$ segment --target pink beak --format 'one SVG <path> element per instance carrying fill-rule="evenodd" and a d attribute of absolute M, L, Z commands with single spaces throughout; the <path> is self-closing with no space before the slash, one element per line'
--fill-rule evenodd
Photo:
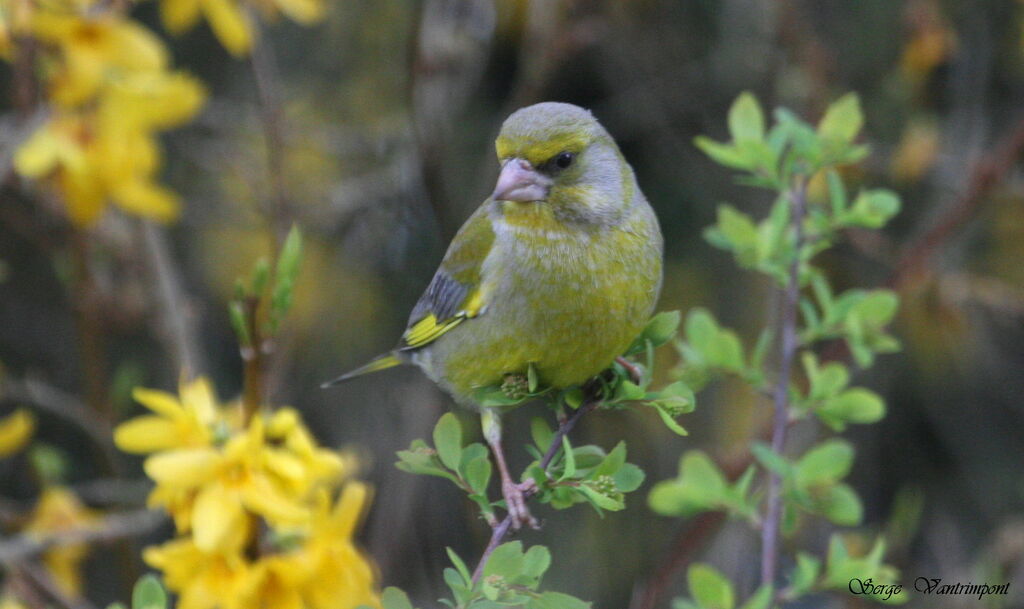
<path fill-rule="evenodd" d="M 551 185 L 551 180 L 534 169 L 530 163 L 523 159 L 517 158 L 512 158 L 505 163 L 501 170 L 492 198 L 495 200 L 521 202 L 543 201 L 547 198 Z"/>

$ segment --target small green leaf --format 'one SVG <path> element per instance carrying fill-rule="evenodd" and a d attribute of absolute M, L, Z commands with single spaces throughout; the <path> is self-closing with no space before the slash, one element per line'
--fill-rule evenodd
<path fill-rule="evenodd" d="M 853 93 L 848 93 L 829 106 L 818 125 L 817 131 L 824 138 L 831 139 L 842 142 L 850 142 L 860 131 L 863 125 L 863 117 L 858 96 Z"/>
<path fill-rule="evenodd" d="M 483 574 L 485 578 L 491 575 L 501 575 L 508 579 L 514 578 L 523 572 L 524 558 L 521 541 L 514 541 L 505 543 L 497 547 L 491 555 L 484 567 Z"/>
<path fill-rule="evenodd" d="M 821 570 L 821 561 L 812 555 L 802 552 L 797 554 L 797 562 L 790 580 L 790 588 L 792 597 L 797 598 L 807 593 L 813 588 Z"/>
<path fill-rule="evenodd" d="M 780 476 L 784 479 L 788 479 L 793 473 L 793 465 L 783 457 L 775 452 L 767 445 L 758 441 L 752 445 L 751 450 L 753 454 L 762 465 Z"/>
<path fill-rule="evenodd" d="M 228 304 L 229 319 L 241 346 L 246 347 L 251 347 L 252 343 L 243 303 L 234 299 Z"/>
<path fill-rule="evenodd" d="M 763 112 L 755 96 L 748 92 L 739 95 L 729 110 L 728 119 L 729 132 L 735 142 L 758 141 L 764 139 L 765 123 Z"/>
<path fill-rule="evenodd" d="M 460 464 L 462 449 L 462 435 L 460 423 L 456 415 L 450 412 L 445 414 L 440 418 L 433 431 L 434 444 L 441 462 L 451 470 L 456 470 Z"/>
<path fill-rule="evenodd" d="M 564 470 L 560 480 L 572 479 L 576 473 L 576 466 L 575 455 L 567 437 L 568 436 L 562 435 L 562 444 L 565 463 Z"/>
<path fill-rule="evenodd" d="M 132 609 L 166 609 L 167 605 L 167 595 L 162 585 L 157 577 L 151 574 L 147 574 L 140 578 L 133 588 L 132 597 Z"/>
<path fill-rule="evenodd" d="M 854 450 L 851 444 L 843 440 L 833 439 L 824 442 L 811 449 L 800 458 L 796 465 L 795 481 L 798 487 L 803 488 L 819 484 L 827 484 L 834 483 L 847 475 L 851 469 L 854 456 Z"/>
<path fill-rule="evenodd" d="M 602 475 L 614 475 L 626 463 L 626 446 L 624 441 L 620 441 L 607 455 L 595 469 L 591 472 L 590 477 L 595 478 Z"/>
<path fill-rule="evenodd" d="M 830 488 L 827 496 L 818 510 L 830 521 L 841 526 L 855 526 L 860 524 L 863 517 L 863 509 L 860 499 L 852 488 L 845 484 L 839 484 Z"/>
<path fill-rule="evenodd" d="M 527 609 L 591 609 L 592 604 L 563 593 L 547 591 L 530 600 Z"/>
<path fill-rule="evenodd" d="M 704 136 L 697 136 L 694 140 L 694 144 L 703 152 L 714 161 L 721 165 L 735 169 L 750 169 L 751 163 L 743 153 L 734 146 L 718 142 Z"/>
<path fill-rule="evenodd" d="M 894 216 L 899 212 L 901 205 L 900 198 L 893 191 L 878 189 L 880 190 L 870 190 L 860 193 L 846 214 L 842 216 L 843 221 L 853 225 L 876 229 L 882 227 Z"/>
<path fill-rule="evenodd" d="M 849 389 L 826 401 L 816 412 L 823 422 L 839 432 L 843 429 L 847 423 L 867 424 L 876 422 L 885 416 L 885 406 L 883 400 L 875 392 L 862 388 Z"/>
<path fill-rule="evenodd" d="M 250 285 L 251 289 L 250 294 L 257 297 L 261 295 L 266 286 L 269 276 L 269 263 L 266 257 L 260 257 L 255 264 L 253 268 Z"/>
<path fill-rule="evenodd" d="M 528 388 L 528 392 L 532 394 L 536 392 L 539 384 L 539 380 L 535 365 L 531 362 L 529 362 L 527 370 Z"/>
<path fill-rule="evenodd" d="M 688 582 L 690 594 L 699 605 L 705 609 L 733 609 L 735 602 L 732 584 L 721 572 L 706 564 L 698 563 L 691 566 L 688 571 Z"/>
<path fill-rule="evenodd" d="M 549 569 L 551 562 L 551 556 L 549 550 L 544 546 L 531 546 L 524 556 L 523 565 L 523 573 L 532 578 L 538 579 Z"/>
<path fill-rule="evenodd" d="M 534 417 L 531 422 L 531 437 L 536 447 L 541 451 L 546 451 L 551 444 L 554 433 L 543 419 L 539 417 Z"/>
<path fill-rule="evenodd" d="M 383 609 L 413 609 L 411 602 L 405 592 L 395 587 L 385 588 L 381 596 L 381 601 Z"/>
<path fill-rule="evenodd" d="M 452 548 L 446 546 L 446 551 L 449 558 L 453 565 L 456 569 L 465 584 L 471 584 L 471 575 L 469 570 L 465 563 Z"/>
<path fill-rule="evenodd" d="M 774 588 L 770 585 L 761 585 L 755 592 L 739 609 L 769 609 L 774 599 Z"/>
<path fill-rule="evenodd" d="M 667 312 L 660 312 L 654 316 L 649 320 L 642 333 L 643 338 L 650 341 L 655 348 L 666 343 L 676 335 L 681 321 L 681 313 L 678 311 L 669 311 Z"/>
<path fill-rule="evenodd" d="M 632 492 L 641 486 L 645 478 L 645 472 L 634 464 L 626 463 L 616 472 L 612 476 L 617 489 L 624 493 Z"/>
<path fill-rule="evenodd" d="M 586 484 L 582 484 L 575 489 L 582 493 L 593 504 L 597 507 L 610 511 L 620 511 L 626 506 L 622 500 L 603 494 L 592 488 Z"/>
<path fill-rule="evenodd" d="M 476 494 L 485 495 L 488 487 L 492 472 L 492 467 L 490 461 L 487 457 L 478 457 L 467 462 L 463 468 L 464 474 L 466 481 Z"/>

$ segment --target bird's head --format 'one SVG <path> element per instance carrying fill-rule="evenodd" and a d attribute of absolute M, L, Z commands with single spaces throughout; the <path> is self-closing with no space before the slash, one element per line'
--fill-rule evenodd
<path fill-rule="evenodd" d="M 633 172 L 622 156 L 613 139 L 590 112 L 572 104 L 544 102 L 518 110 L 505 121 L 495 144 L 501 170 L 492 198 L 506 206 L 510 211 L 526 206 L 546 206 L 551 213 L 564 220 L 592 224 L 610 224 L 615 222 L 630 203 L 636 188 Z"/>

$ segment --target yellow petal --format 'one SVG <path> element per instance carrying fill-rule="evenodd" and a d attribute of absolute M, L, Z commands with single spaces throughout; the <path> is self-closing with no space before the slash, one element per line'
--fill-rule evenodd
<path fill-rule="evenodd" d="M 170 451 L 149 457 L 144 464 L 144 468 L 148 476 L 161 485 L 178 488 L 189 488 L 197 486 L 209 480 L 215 473 L 222 461 L 221 456 L 217 451 L 211 448 L 192 448 Z"/>
<path fill-rule="evenodd" d="M 160 5 L 160 10 L 161 18 L 165 28 L 173 34 L 180 34 L 194 26 L 200 14 L 200 4 L 199 0 L 161 0 Z"/>
<path fill-rule="evenodd" d="M 291 19 L 303 25 L 309 25 L 323 18 L 324 12 L 324 8 L 323 3 L 319 0 L 275 0 L 275 3 L 280 10 Z"/>
<path fill-rule="evenodd" d="M 238 5 L 231 0 L 204 0 L 202 6 L 207 19 L 216 36 L 221 43 L 229 52 L 237 57 L 247 55 L 251 49 L 253 41 L 253 34 L 247 18 Z"/>
<path fill-rule="evenodd" d="M 242 499 L 244 506 L 253 512 L 261 515 L 275 525 L 281 526 L 302 525 L 310 516 L 309 511 L 277 489 L 263 478 L 256 478 L 242 489 Z"/>
<path fill-rule="evenodd" d="M 115 429 L 114 436 L 115 445 L 122 451 L 137 454 L 145 454 L 180 447 L 187 444 L 187 439 L 183 438 L 179 426 L 166 418 L 154 415 L 143 415 L 135 418 L 121 424 Z"/>
<path fill-rule="evenodd" d="M 108 55 L 108 61 L 132 70 L 149 71 L 156 71 L 165 68 L 168 63 L 167 52 L 163 44 L 155 34 L 145 27 L 132 21 L 118 21 L 116 27 L 111 29 L 109 45 L 106 50 Z"/>
<path fill-rule="evenodd" d="M 306 478 L 307 474 L 306 468 L 302 460 L 287 452 L 280 450 L 270 448 L 266 448 L 262 453 L 263 457 L 263 462 L 269 471 L 292 483 L 297 483 L 301 482 Z"/>
<path fill-rule="evenodd" d="M 217 417 L 217 398 L 213 386 L 207 378 L 201 377 L 191 382 L 182 384 L 179 390 L 183 403 L 187 409 L 195 415 L 199 421 L 209 424 L 215 421 Z"/>
<path fill-rule="evenodd" d="M 118 185 L 113 194 L 114 202 L 125 211 L 163 223 L 167 223 L 176 219 L 180 212 L 180 202 L 176 194 L 168 189 L 146 180 L 136 179 Z"/>
<path fill-rule="evenodd" d="M 135 387 L 132 392 L 133 399 L 142 405 L 154 412 L 165 417 L 174 418 L 181 417 L 184 413 L 182 406 L 178 399 L 174 395 L 164 391 L 157 390 L 140 387 Z"/>
<path fill-rule="evenodd" d="M 0 457 L 6 457 L 18 451 L 25 446 L 30 439 L 35 429 L 35 419 L 30 411 L 23 409 L 19 409 L 0 421 Z"/>
<path fill-rule="evenodd" d="M 106 194 L 95 173 L 87 166 L 76 169 L 67 168 L 59 173 L 59 183 L 64 196 L 64 200 L 69 218 L 78 226 L 87 227 L 94 223 L 99 218 L 106 207 Z"/>
<path fill-rule="evenodd" d="M 369 488 L 366 484 L 355 482 L 350 482 L 345 487 L 332 515 L 334 526 L 333 532 L 338 538 L 347 539 L 351 537 L 362 516 L 368 500 Z"/>
<path fill-rule="evenodd" d="M 90 48 L 79 48 L 74 52 L 65 54 L 64 65 L 65 69 L 54 77 L 52 84 L 51 97 L 59 104 L 66 107 L 76 106 L 86 101 L 96 93 L 102 82 L 107 63 L 101 54 Z"/>
<path fill-rule="evenodd" d="M 198 494 L 193 509 L 193 539 L 200 550 L 207 552 L 222 551 L 234 549 L 229 542 L 243 540 L 246 527 L 241 501 L 236 493 L 226 492 L 221 484 L 214 484 L 205 488 Z"/>
<path fill-rule="evenodd" d="M 57 167 L 60 154 L 60 142 L 54 133 L 51 125 L 46 125 L 34 132 L 22 145 L 14 155 L 14 166 L 21 175 L 30 178 L 40 178 L 50 173 Z"/>

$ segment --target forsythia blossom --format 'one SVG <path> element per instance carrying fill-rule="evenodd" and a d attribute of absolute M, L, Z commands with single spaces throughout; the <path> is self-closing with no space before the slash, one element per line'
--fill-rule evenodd
<path fill-rule="evenodd" d="M 96 221 L 110 202 L 130 213 L 164 221 L 174 220 L 181 206 L 176 195 L 155 181 L 162 160 L 157 134 L 192 119 L 206 98 L 200 83 L 182 72 L 170 71 L 167 50 L 153 33 L 111 8 L 88 7 L 86 2 L 54 2 L 38 4 L 23 2 L 15 20 L 5 28 L 6 42 L 0 39 L 0 52 L 10 60 L 18 52 L 15 34 L 32 37 L 42 45 L 37 63 L 43 86 L 51 105 L 47 120 L 16 152 L 14 163 L 21 176 L 52 182 L 72 221 L 83 227 Z"/>
<path fill-rule="evenodd" d="M 150 454 L 143 467 L 156 484 L 149 502 L 171 512 L 180 536 L 165 544 L 145 550 L 146 563 L 164 572 L 168 587 L 180 595 L 180 609 L 226 609 L 256 607 L 327 609 L 349 609 L 363 604 L 378 605 L 374 568 L 351 540 L 369 498 L 366 486 L 346 479 L 353 469 L 352 461 L 317 445 L 294 409 L 285 408 L 273 413 L 257 414 L 244 424 L 239 407 L 220 407 L 209 383 L 202 379 L 182 385 L 178 397 L 162 392 L 137 388 L 135 398 L 153 412 L 128 421 L 116 428 L 115 443 L 126 452 Z"/>
<path fill-rule="evenodd" d="M 309 25 L 322 18 L 324 6 L 322 0 L 254 0 L 248 3 L 237 0 L 160 0 L 161 17 L 165 27 L 171 32 L 177 34 L 186 31 L 194 26 L 201 16 L 205 17 L 219 41 L 229 52 L 236 56 L 245 55 L 251 50 L 254 36 L 253 29 L 245 9 L 246 4 L 257 7 L 265 19 L 275 19 L 281 13 L 299 24 Z"/>

